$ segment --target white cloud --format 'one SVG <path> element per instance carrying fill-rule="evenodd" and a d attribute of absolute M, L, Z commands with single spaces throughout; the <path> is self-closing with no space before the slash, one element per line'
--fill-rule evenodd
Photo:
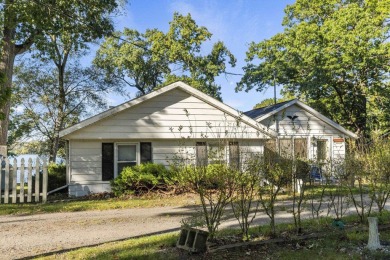
<path fill-rule="evenodd" d="M 24 107 L 20 105 L 16 107 L 15 110 L 17 113 L 22 113 L 24 111 Z"/>

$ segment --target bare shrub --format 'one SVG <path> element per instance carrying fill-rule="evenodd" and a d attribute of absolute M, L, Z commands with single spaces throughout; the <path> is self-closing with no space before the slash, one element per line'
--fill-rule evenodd
<path fill-rule="evenodd" d="M 260 181 L 261 160 L 258 156 L 253 156 L 245 162 L 242 170 L 237 172 L 237 182 L 235 194 L 231 201 L 233 213 L 239 224 L 242 232 L 244 241 L 250 240 L 249 229 L 258 212 L 259 206 L 258 196 L 258 192 Z"/>

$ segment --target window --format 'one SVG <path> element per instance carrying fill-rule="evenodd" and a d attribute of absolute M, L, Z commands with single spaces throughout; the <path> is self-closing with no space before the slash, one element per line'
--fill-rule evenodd
<path fill-rule="evenodd" d="M 317 140 L 317 160 L 319 161 L 323 161 L 327 159 L 327 140 Z"/>
<path fill-rule="evenodd" d="M 231 168 L 235 169 L 239 169 L 240 167 L 240 159 L 239 146 L 238 142 L 229 142 L 229 164 Z"/>
<path fill-rule="evenodd" d="M 303 159 L 307 158 L 307 139 L 305 138 L 294 138 L 294 158 L 299 158 Z"/>
<path fill-rule="evenodd" d="M 264 158 L 265 162 L 270 163 L 274 161 L 277 157 L 276 142 L 275 140 L 267 140 L 264 144 Z"/>
<path fill-rule="evenodd" d="M 117 174 L 121 173 L 124 167 L 134 166 L 137 165 L 137 145 L 135 144 L 118 144 L 117 147 Z"/>
<path fill-rule="evenodd" d="M 280 151 L 280 155 L 282 158 L 291 159 L 292 159 L 292 140 L 290 139 L 280 139 L 279 142 Z"/>
<path fill-rule="evenodd" d="M 206 142 L 197 142 L 196 145 L 196 165 L 199 166 L 205 166 L 209 163 L 208 162 L 207 146 Z"/>
<path fill-rule="evenodd" d="M 209 147 L 208 156 L 209 157 L 208 162 L 210 164 L 225 164 L 226 162 L 226 147 L 224 143 L 220 142 L 213 142 L 208 144 Z"/>
<path fill-rule="evenodd" d="M 102 181 L 108 181 L 114 179 L 117 175 L 121 173 L 124 167 L 134 166 L 140 163 L 152 162 L 152 143 L 148 142 L 142 142 L 140 143 L 102 143 Z"/>
<path fill-rule="evenodd" d="M 226 164 L 228 158 L 229 166 L 237 168 L 241 165 L 240 164 L 239 145 L 238 142 L 229 142 L 229 153 L 227 153 L 227 147 L 223 143 L 217 142 L 205 143 L 207 142 L 196 142 L 196 166 L 205 166 L 209 164 L 213 164 L 213 163 L 217 164 L 221 163 Z"/>

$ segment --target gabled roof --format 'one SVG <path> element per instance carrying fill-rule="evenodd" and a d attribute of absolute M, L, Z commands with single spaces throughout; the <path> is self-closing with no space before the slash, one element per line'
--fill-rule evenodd
<path fill-rule="evenodd" d="M 328 124 L 352 138 L 356 139 L 359 137 L 350 131 L 347 130 L 343 127 L 338 124 L 307 105 L 297 99 L 292 100 L 283 102 L 261 108 L 254 109 L 243 113 L 250 117 L 258 122 L 260 122 L 269 117 L 293 105 L 296 105 L 302 108 Z"/>
<path fill-rule="evenodd" d="M 131 100 L 84 120 L 79 123 L 60 131 L 60 137 L 64 137 L 74 132 L 97 122 L 106 118 L 114 115 L 129 108 L 158 96 L 174 89 L 180 89 L 214 107 L 231 116 L 235 118 L 239 118 L 242 122 L 267 135 L 271 137 L 275 137 L 277 136 L 276 132 L 261 125 L 251 118 L 245 115 L 239 113 L 238 111 L 223 103 L 192 87 L 180 81 L 178 81 L 162 88 L 140 97 Z"/>

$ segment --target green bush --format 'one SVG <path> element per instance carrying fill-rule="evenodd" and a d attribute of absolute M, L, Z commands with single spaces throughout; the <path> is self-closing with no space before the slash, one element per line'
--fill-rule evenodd
<path fill-rule="evenodd" d="M 50 191 L 63 186 L 66 185 L 66 166 L 67 165 L 63 164 L 50 163 L 48 166 L 48 191 Z M 66 192 L 67 192 L 67 189 L 62 190 Z"/>
<path fill-rule="evenodd" d="M 60 187 L 66 185 L 66 165 L 64 164 L 49 163 L 47 167 L 48 175 L 48 185 L 47 190 L 48 192 Z M 42 191 L 43 179 L 43 174 L 42 169 L 39 173 L 39 187 L 40 191 Z M 36 175 L 32 176 L 32 189 L 34 193 L 35 191 L 35 179 Z M 69 191 L 67 189 L 64 189 L 57 192 L 61 192 L 65 193 Z"/>
<path fill-rule="evenodd" d="M 175 178 L 172 171 L 168 170 L 165 166 L 161 164 L 148 163 L 131 167 L 127 167 L 122 171 L 118 177 L 114 179 L 111 183 L 112 190 L 116 196 L 120 196 L 124 194 L 131 194 L 140 195 L 154 191 L 163 191 L 165 192 L 171 190 L 176 182 Z"/>

